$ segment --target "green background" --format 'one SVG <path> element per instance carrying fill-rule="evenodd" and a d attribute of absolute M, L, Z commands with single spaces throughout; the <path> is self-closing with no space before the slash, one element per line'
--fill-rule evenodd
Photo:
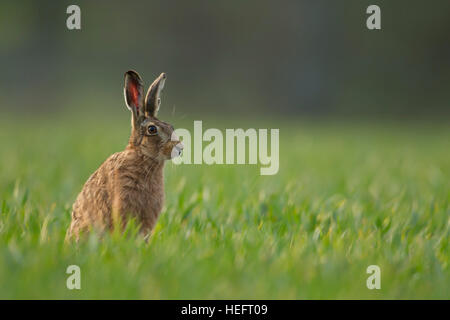
<path fill-rule="evenodd" d="M 0 8 L 0 149 L 0 298 L 63 299 L 257 298 L 318 299 L 329 298 L 400 299 L 450 299 L 449 242 L 450 157 L 449 102 L 450 51 L 448 1 L 378 1 L 382 14 L 382 31 L 368 31 L 365 25 L 367 1 L 302 1 L 274 3 L 267 1 L 129 1 L 78 1 L 82 14 L 82 31 L 68 31 L 65 26 L 67 2 L 2 1 Z M 147 86 L 162 71 L 168 75 L 159 118 L 179 128 L 192 129 L 193 120 L 202 120 L 205 128 L 280 128 L 280 171 L 274 176 L 260 176 L 258 165 L 165 165 L 166 203 L 149 244 L 136 236 L 137 226 L 130 225 L 125 234 L 111 234 L 101 241 L 94 235 L 80 244 L 64 245 L 72 204 L 86 179 L 109 155 L 125 148 L 130 130 L 130 116 L 123 103 L 123 72 L 132 68 L 141 73 Z M 66 289 L 66 267 L 75 264 L 81 267 L 81 290 Z M 366 267 L 376 264 L 381 267 L 381 290 L 366 289 Z"/>

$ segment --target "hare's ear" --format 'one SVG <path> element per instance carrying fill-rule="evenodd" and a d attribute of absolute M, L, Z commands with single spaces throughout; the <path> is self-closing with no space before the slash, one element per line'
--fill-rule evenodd
<path fill-rule="evenodd" d="M 132 70 L 125 72 L 125 76 L 124 95 L 126 104 L 128 108 L 132 112 L 133 118 L 133 124 L 137 124 L 137 122 L 140 116 L 143 115 L 144 110 L 143 109 L 144 104 L 143 93 L 143 86 L 142 81 L 138 73 Z"/>
<path fill-rule="evenodd" d="M 155 80 L 149 88 L 145 100 L 145 115 L 148 117 L 156 117 L 160 106 L 161 101 L 160 98 L 160 94 L 164 86 L 166 75 L 165 73 L 161 73 L 161 75 L 157 78 Z"/>

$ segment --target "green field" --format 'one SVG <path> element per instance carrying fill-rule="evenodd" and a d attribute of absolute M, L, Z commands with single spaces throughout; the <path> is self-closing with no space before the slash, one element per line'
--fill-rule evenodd
<path fill-rule="evenodd" d="M 375 124 L 368 122 L 280 122 L 272 119 L 268 127 L 280 128 L 280 172 L 274 176 L 259 176 L 259 166 L 237 165 L 175 165 L 166 163 L 166 204 L 153 235 L 147 244 L 136 234 L 136 228 L 130 225 L 125 235 L 113 234 L 100 241 L 94 236 L 77 245 L 64 245 L 64 236 L 70 221 L 71 206 L 83 183 L 108 155 L 125 147 L 129 130 L 128 114 L 119 118 L 92 118 L 86 121 L 76 118 L 59 121 L 36 119 L 0 119 L 0 141 L 2 150 L 0 161 L 0 298 L 99 299 L 169 299 L 226 298 L 347 299 L 450 298 L 449 240 L 450 216 L 450 131 L 445 124 L 427 124 L 386 122 Z M 81 268 L 81 290 L 68 290 L 66 268 L 73 263 Z M 366 268 L 375 264 L 381 267 L 381 290 L 368 290 Z M 243 121 L 242 128 L 258 125 Z M 216 123 L 209 121 L 203 126 L 214 127 Z M 225 120 L 221 120 L 221 127 L 229 126 Z"/>

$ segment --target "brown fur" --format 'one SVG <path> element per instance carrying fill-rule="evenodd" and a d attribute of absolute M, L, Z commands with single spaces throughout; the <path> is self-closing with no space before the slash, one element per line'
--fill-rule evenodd
<path fill-rule="evenodd" d="M 142 91 L 142 83 L 138 74 L 133 71 L 128 71 L 125 76 L 125 99 L 128 107 L 132 112 L 132 130 L 129 142 L 124 151 L 113 154 L 89 177 L 73 206 L 72 221 L 67 233 L 67 238 L 79 238 L 80 233 L 86 233 L 93 228 L 101 232 L 113 230 L 118 222 L 122 228 L 133 217 L 140 223 L 142 235 L 148 236 L 155 225 L 162 208 L 164 200 L 164 181 L 163 177 L 164 161 L 181 154 L 182 145 L 174 134 L 172 126 L 157 119 L 156 116 L 160 101 L 159 95 L 165 80 L 165 74 L 161 74 L 150 87 L 144 102 Z M 157 134 L 149 134 L 149 126 L 156 126 Z M 137 90 L 140 95 L 136 95 Z"/>

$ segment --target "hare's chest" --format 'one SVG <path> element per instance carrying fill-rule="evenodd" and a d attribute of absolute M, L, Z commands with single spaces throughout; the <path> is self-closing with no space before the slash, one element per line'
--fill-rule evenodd
<path fill-rule="evenodd" d="M 164 193 L 163 186 L 158 184 L 151 184 L 147 182 L 136 183 L 136 187 L 133 191 L 131 195 L 130 193 L 127 198 L 127 206 L 142 217 L 146 217 L 150 216 L 154 217 L 159 215 L 159 214 L 162 209 L 164 201 Z"/>
<path fill-rule="evenodd" d="M 159 214 L 159 213 L 162 209 L 164 201 L 164 193 L 163 186 L 161 185 L 155 186 L 151 185 L 146 188 L 143 191 L 145 202 L 144 212 L 146 212 L 154 214 Z"/>
<path fill-rule="evenodd" d="M 164 191 L 162 166 L 157 166 L 150 164 L 146 165 L 136 165 L 136 161 L 129 160 L 123 162 L 118 175 L 119 179 L 116 187 L 121 190 L 121 194 L 122 210 L 123 214 L 131 213 L 136 215 L 140 218 L 144 219 L 157 217 L 162 209 L 164 198 Z M 141 163 L 142 161 L 137 162 Z"/>

